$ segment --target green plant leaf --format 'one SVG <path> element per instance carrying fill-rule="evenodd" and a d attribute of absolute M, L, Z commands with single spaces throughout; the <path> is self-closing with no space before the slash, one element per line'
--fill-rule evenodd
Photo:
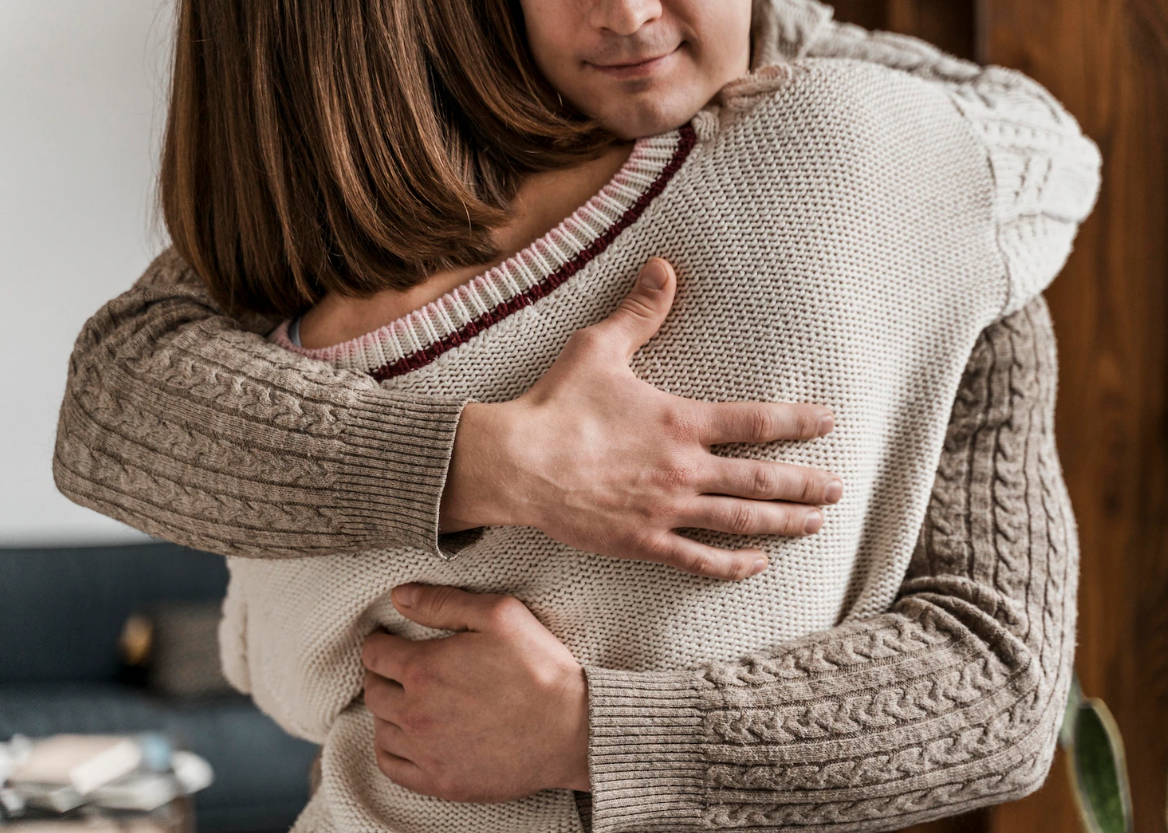
<path fill-rule="evenodd" d="M 1114 719 L 1106 705 L 1100 700 L 1089 698 L 1080 701 L 1073 717 L 1070 757 L 1072 782 L 1084 827 L 1090 833 L 1132 833 L 1133 825 L 1130 790 L 1122 739 Z"/>

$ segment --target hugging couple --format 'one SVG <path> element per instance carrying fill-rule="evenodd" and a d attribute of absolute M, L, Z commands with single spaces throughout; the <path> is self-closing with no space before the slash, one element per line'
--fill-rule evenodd
<path fill-rule="evenodd" d="M 228 556 L 231 578 L 219 639 L 227 678 L 290 732 L 322 745 L 316 788 L 296 831 L 554 833 L 740 829 L 889 830 L 1029 794 L 1047 775 L 1071 676 L 1078 549 L 1052 432 L 1057 360 L 1043 292 L 1060 270 L 1099 190 L 1099 152 L 1057 100 L 1021 73 L 959 61 L 920 41 L 841 24 L 816 0 L 334 0 L 328 3 L 181 0 L 160 198 L 173 246 L 87 323 L 74 349 L 53 462 L 58 485 L 69 498 L 160 537 Z"/>

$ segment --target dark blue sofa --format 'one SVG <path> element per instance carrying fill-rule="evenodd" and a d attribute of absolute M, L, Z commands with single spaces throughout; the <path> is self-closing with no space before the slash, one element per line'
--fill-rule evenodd
<path fill-rule="evenodd" d="M 61 732 L 128 733 L 162 730 L 209 761 L 215 769 L 216 783 L 196 798 L 198 833 L 264 833 L 287 829 L 307 800 L 309 769 L 317 747 L 287 735 L 243 696 L 185 703 L 163 700 L 127 683 L 118 659 L 117 640 L 127 616 L 155 602 L 221 599 L 228 576 L 222 557 L 160 543 L 124 546 L 65 549 L 0 549 L 0 741 L 18 733 L 36 737 Z"/>

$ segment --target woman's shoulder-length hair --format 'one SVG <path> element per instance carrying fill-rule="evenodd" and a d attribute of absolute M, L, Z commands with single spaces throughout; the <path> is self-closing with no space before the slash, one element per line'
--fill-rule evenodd
<path fill-rule="evenodd" d="M 556 168 L 599 154 L 612 140 L 592 122 L 566 108 L 535 67 L 527 45 L 518 0 L 179 0 L 169 115 L 165 132 L 159 190 L 162 213 L 174 246 L 202 277 L 214 297 L 229 310 L 288 315 L 303 311 L 329 292 L 355 296 L 415 285 L 433 271 L 492 260 L 491 230 L 507 219 L 507 207 L 523 174 Z"/>

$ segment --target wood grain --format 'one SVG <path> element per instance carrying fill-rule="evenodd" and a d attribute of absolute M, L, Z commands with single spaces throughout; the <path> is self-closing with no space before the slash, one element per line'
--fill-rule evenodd
<path fill-rule="evenodd" d="M 841 0 L 834 4 L 837 19 L 858 24 L 869 29 L 887 30 L 921 37 L 957 56 L 972 59 L 976 54 L 977 32 L 975 3 L 970 0 Z"/>
<path fill-rule="evenodd" d="M 1078 522 L 1082 552 L 1077 665 L 1087 694 L 1103 697 L 1113 710 L 1126 739 L 1138 833 L 1165 830 L 1166 778 L 1168 774 L 1168 0 L 848 0 L 835 4 L 839 19 L 925 38 L 958 55 L 1021 69 L 1047 87 L 1074 113 L 1105 154 L 1104 188 L 1094 215 L 1082 229 L 1066 269 L 1047 294 L 1058 332 L 1061 364 L 1056 435 Z M 911 833 L 1075 833 L 1079 828 L 1061 753 L 1044 788 L 1023 801 L 913 829 Z"/>
<path fill-rule="evenodd" d="M 1056 434 L 1080 530 L 1082 550 L 1078 667 L 1086 694 L 1103 697 L 1115 714 L 1126 741 L 1138 832 L 1163 831 L 1168 769 L 1168 371 L 1168 21 L 1168 0 L 984 0 L 985 59 L 1026 71 L 1063 101 L 1101 146 L 1105 160 L 1103 193 L 1094 215 L 1082 229 L 1068 267 L 1047 293 L 1059 338 L 1061 372 Z M 1057 769 L 1043 790 L 1028 800 L 994 810 L 990 831 L 1002 833 L 1026 830 L 1077 830 L 1063 773 Z"/>

